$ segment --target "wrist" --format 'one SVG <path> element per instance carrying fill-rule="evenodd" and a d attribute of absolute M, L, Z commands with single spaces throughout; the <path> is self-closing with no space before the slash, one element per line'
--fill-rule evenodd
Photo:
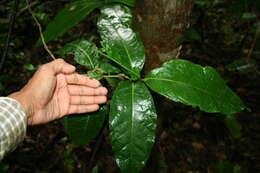
<path fill-rule="evenodd" d="M 30 119 L 30 118 L 33 113 L 32 109 L 32 105 L 30 103 L 28 99 L 30 99 L 25 95 L 27 94 L 25 94 L 20 91 L 13 93 L 8 96 L 9 97 L 14 99 L 20 103 L 25 111 L 28 119 Z"/>

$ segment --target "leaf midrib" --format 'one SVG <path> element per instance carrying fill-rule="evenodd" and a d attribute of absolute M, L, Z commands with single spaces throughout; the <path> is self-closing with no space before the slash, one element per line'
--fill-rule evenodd
<path fill-rule="evenodd" d="M 96 51 L 103 56 L 104 56 L 109 59 L 120 65 L 122 67 L 128 71 L 134 74 L 136 73 L 119 62 L 115 59 L 114 59 L 108 55 L 103 53 L 104 52 L 102 52 L 98 50 Z"/>
<path fill-rule="evenodd" d="M 123 39 L 116 28 L 115 27 L 111 21 L 112 20 L 108 20 L 110 24 L 116 32 L 117 34 L 120 38 L 120 40 L 119 40 L 122 45 L 123 45 L 123 49 L 124 48 L 130 63 L 131 69 L 132 67 L 132 60 L 129 53 L 127 47 L 126 49 L 125 41 L 124 43 Z M 115 16 L 119 19 L 121 23 L 123 23 L 121 19 L 116 13 L 117 12 L 114 12 Z M 135 72 L 131 70 L 131 71 L 134 75 L 139 76 L 138 73 Z M 123 65 L 121 63 L 118 64 Z"/>
<path fill-rule="evenodd" d="M 135 97 L 134 99 L 135 86 L 134 85 L 136 84 L 132 83 L 131 84 L 131 89 L 132 87 L 131 96 L 132 100 L 131 101 L 132 106 L 131 121 L 131 129 L 130 134 L 131 148 L 133 148 L 133 124 L 134 110 L 135 110 L 134 107 L 134 101 Z M 132 154 L 132 150 L 130 153 L 130 165 L 132 168 L 132 159 L 133 155 Z"/>
<path fill-rule="evenodd" d="M 146 81 L 149 80 L 153 80 L 166 81 L 174 83 L 178 83 L 182 85 L 187 86 L 187 87 L 196 89 L 202 92 L 211 96 L 211 97 L 215 97 L 220 98 L 220 95 L 214 95 L 209 92 L 207 92 L 204 90 L 200 88 L 196 87 L 193 86 L 186 83 L 180 81 L 176 81 L 168 79 L 164 79 L 163 77 L 163 79 L 153 78 L 147 78 L 143 79 Z M 231 105 L 235 106 L 232 104 L 231 104 Z"/>
<path fill-rule="evenodd" d="M 76 48 L 77 48 L 86 56 L 87 56 L 88 59 L 93 70 L 95 68 L 94 64 L 91 59 L 87 52 L 79 46 L 75 44 L 70 44 L 73 46 Z"/>

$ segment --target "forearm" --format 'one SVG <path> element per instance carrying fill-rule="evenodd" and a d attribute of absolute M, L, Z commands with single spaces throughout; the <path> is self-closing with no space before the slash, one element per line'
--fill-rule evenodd
<path fill-rule="evenodd" d="M 14 99 L 6 97 L 0 97 L 0 159 L 1 161 L 4 156 L 4 155 L 15 148 L 24 138 L 26 133 L 27 119 L 26 113 L 20 103 Z"/>

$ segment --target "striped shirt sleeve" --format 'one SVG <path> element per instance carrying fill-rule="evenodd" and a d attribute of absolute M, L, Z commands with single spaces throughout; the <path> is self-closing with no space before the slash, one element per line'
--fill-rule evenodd
<path fill-rule="evenodd" d="M 6 153 L 13 150 L 24 138 L 26 134 L 27 119 L 26 114 L 19 102 L 18 102 L 14 99 L 6 97 L 0 97 L 0 160 L 3 160 L 2 159 Z"/>

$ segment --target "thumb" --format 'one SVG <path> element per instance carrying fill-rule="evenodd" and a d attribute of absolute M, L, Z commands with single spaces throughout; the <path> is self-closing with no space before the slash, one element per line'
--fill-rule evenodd
<path fill-rule="evenodd" d="M 62 59 L 57 59 L 55 60 L 51 62 L 50 62 L 49 66 L 50 65 L 52 70 L 54 74 L 63 73 L 67 73 L 67 74 L 75 72 L 76 68 L 73 66 L 69 64 Z"/>

